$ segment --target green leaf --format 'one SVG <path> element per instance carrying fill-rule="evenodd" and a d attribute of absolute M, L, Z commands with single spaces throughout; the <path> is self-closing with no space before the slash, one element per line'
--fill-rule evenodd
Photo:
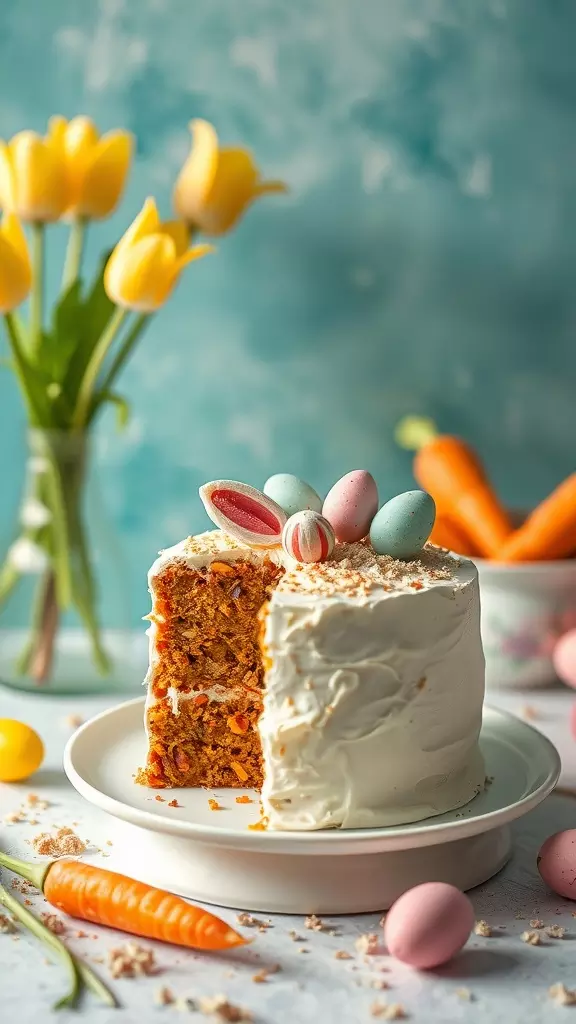
<path fill-rule="evenodd" d="M 111 253 L 111 249 L 103 255 L 98 272 L 91 288 L 81 303 L 81 315 L 76 348 L 71 357 L 64 382 L 64 389 L 72 408 L 75 404 L 79 387 L 95 346 L 107 325 L 116 308 L 106 294 L 103 282 L 105 268 Z"/>
<path fill-rule="evenodd" d="M 104 254 L 96 277 L 91 290 L 87 295 L 83 303 L 85 315 L 84 323 L 85 331 L 85 340 L 90 343 L 92 349 L 102 334 L 116 308 L 114 303 L 110 300 L 105 291 L 103 282 L 105 269 L 110 257 L 112 249 Z"/>
<path fill-rule="evenodd" d="M 49 383 L 62 383 L 66 375 L 70 362 L 81 341 L 84 313 L 81 295 L 81 283 L 78 279 L 60 296 L 53 309 L 51 331 L 43 332 L 42 340 L 37 352 L 36 363 L 49 378 Z"/>
<path fill-rule="evenodd" d="M 102 391 L 96 397 L 96 407 L 107 402 L 116 405 L 116 417 L 117 427 L 119 431 L 125 429 L 129 421 L 131 414 L 131 407 L 127 400 L 122 396 L 114 392 L 106 391 Z"/>

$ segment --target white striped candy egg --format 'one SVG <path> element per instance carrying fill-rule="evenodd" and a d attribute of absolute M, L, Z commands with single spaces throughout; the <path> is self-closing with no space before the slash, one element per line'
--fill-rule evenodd
<path fill-rule="evenodd" d="M 306 510 L 295 513 L 287 521 L 282 532 L 282 545 L 285 552 L 296 561 L 303 563 L 311 563 L 324 561 L 328 558 L 334 549 L 335 537 L 332 527 L 328 521 L 320 514 L 311 510 Z"/>

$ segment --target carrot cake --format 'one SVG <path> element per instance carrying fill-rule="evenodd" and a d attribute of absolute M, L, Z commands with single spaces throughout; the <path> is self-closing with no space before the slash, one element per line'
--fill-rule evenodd
<path fill-rule="evenodd" d="M 146 724 L 149 757 L 137 780 L 152 787 L 233 787 L 259 790 L 268 829 L 285 830 L 382 826 L 415 821 L 460 807 L 484 787 L 485 770 L 478 743 L 484 690 L 484 664 L 479 627 L 479 594 L 476 567 L 469 561 L 427 544 L 411 562 L 376 553 L 368 539 L 322 547 L 319 562 L 298 562 L 278 543 L 265 546 L 259 530 L 271 538 L 285 524 L 262 515 L 253 543 L 254 511 L 246 497 L 244 529 L 230 535 L 225 498 L 217 521 L 228 527 L 193 536 L 162 552 L 148 573 L 152 602 Z"/>

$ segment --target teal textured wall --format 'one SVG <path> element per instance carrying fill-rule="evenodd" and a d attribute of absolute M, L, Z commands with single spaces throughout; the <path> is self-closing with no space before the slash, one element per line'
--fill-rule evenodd
<path fill-rule="evenodd" d="M 576 386 L 576 11 L 571 0 L 290 0 L 106 0 L 84 5 L 69 0 L 4 0 L 0 8 L 0 133 L 6 137 L 23 127 L 41 128 L 53 112 L 92 114 L 102 129 L 124 124 L 139 137 L 136 164 L 123 210 L 93 235 L 90 258 L 120 231 L 150 192 L 168 214 L 170 186 L 188 147 L 187 120 L 207 116 L 225 141 L 243 141 L 254 149 L 266 174 L 288 180 L 292 194 L 260 203 L 211 258 L 191 267 L 176 296 L 151 327 L 122 383 L 136 410 L 128 433 L 118 438 L 111 415 L 100 425 L 97 452 L 104 493 L 122 541 L 131 579 L 135 620 L 147 607 L 144 574 L 157 549 L 204 525 L 196 488 L 207 478 L 231 475 L 260 485 L 272 471 L 297 471 L 322 491 L 351 467 L 371 468 L 385 497 L 411 485 L 409 458 L 392 444 L 393 424 L 405 412 L 422 412 L 477 443 L 506 499 L 517 504 L 534 503 L 575 467 Z M 20 402 L 8 373 L 0 373 L 0 537 L 6 539 L 21 477 Z M 58 229 L 51 248 L 51 280 L 58 281 L 65 237 Z"/>

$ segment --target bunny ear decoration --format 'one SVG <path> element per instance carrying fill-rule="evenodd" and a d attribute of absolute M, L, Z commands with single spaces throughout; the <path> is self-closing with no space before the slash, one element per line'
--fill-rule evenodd
<path fill-rule="evenodd" d="M 287 520 L 287 515 L 279 505 L 260 491 L 250 486 L 239 482 L 227 480 L 211 481 L 199 489 L 201 499 L 211 520 L 221 529 L 236 540 L 254 547 L 275 547 L 281 545 L 283 528 Z"/>

